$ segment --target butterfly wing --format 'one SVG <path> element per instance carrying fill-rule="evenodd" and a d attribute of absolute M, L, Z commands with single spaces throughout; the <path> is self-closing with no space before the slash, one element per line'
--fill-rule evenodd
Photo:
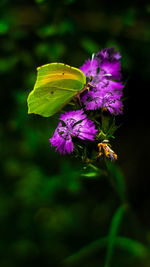
<path fill-rule="evenodd" d="M 37 71 L 37 79 L 34 88 L 29 95 L 27 100 L 28 104 L 28 113 L 33 113 L 41 115 L 45 117 L 48 117 L 53 115 L 72 99 L 72 97 L 76 95 L 79 91 L 83 89 L 86 82 L 86 78 L 82 71 L 78 69 L 62 63 L 51 63 L 38 68 Z"/>

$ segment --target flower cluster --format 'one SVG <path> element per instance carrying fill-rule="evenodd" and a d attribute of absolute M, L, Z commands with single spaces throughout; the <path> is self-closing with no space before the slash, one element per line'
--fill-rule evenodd
<path fill-rule="evenodd" d="M 109 110 L 110 113 L 114 115 L 121 114 L 123 106 L 121 101 L 122 93 L 123 86 L 121 82 L 120 63 L 119 59 L 121 58 L 120 53 L 114 51 L 114 48 L 107 48 L 97 53 L 91 60 L 87 60 L 84 65 L 80 68 L 86 76 L 91 80 L 89 90 L 84 92 L 81 98 L 81 101 L 85 107 L 86 110 L 93 110 L 105 107 Z"/>
<path fill-rule="evenodd" d="M 87 79 L 87 83 L 84 90 L 80 96 L 80 101 L 83 107 L 79 110 L 66 112 L 65 114 L 61 114 L 57 128 L 56 128 L 53 136 L 49 140 L 52 146 L 56 147 L 60 154 L 64 154 L 73 152 L 74 148 L 73 139 L 75 137 L 85 141 L 85 140 L 94 141 L 95 137 L 98 132 L 94 124 L 95 123 L 86 117 L 88 116 L 84 113 L 87 110 L 105 109 L 109 111 L 111 115 L 117 115 L 122 113 L 123 109 L 123 105 L 121 99 L 123 93 L 122 91 L 124 86 L 121 81 L 121 76 L 120 69 L 121 71 L 120 61 L 119 61 L 121 57 L 119 52 L 115 52 L 114 48 L 107 48 L 99 52 L 86 61 L 84 65 L 79 68 L 85 75 Z M 99 157 L 105 152 L 106 157 L 113 159 L 117 159 L 117 155 L 110 149 L 108 145 L 103 145 L 103 143 L 98 144 L 99 150 Z"/>

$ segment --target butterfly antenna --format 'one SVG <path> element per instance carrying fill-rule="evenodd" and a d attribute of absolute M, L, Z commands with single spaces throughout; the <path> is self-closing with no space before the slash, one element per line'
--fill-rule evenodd
<path fill-rule="evenodd" d="M 91 61 L 93 61 L 95 54 L 94 52 L 92 55 Z"/>
<path fill-rule="evenodd" d="M 91 58 L 91 62 L 90 67 L 92 66 L 93 61 L 95 54 L 96 53 L 93 53 Z"/>

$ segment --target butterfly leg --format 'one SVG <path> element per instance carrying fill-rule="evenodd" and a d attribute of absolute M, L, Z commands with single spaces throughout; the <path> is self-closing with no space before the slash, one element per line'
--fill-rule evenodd
<path fill-rule="evenodd" d="M 78 95 L 74 96 L 74 98 L 73 98 L 76 104 L 77 103 L 81 108 L 82 106 L 82 104 L 80 100 L 80 95 L 76 94 Z"/>

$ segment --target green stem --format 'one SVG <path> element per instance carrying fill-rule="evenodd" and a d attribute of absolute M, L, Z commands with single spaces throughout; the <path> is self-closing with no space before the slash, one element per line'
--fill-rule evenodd
<path fill-rule="evenodd" d="M 102 127 L 102 131 L 106 134 L 109 128 L 110 121 L 110 117 L 107 115 L 106 117 L 103 113 L 103 110 L 101 113 L 101 119 Z"/>

